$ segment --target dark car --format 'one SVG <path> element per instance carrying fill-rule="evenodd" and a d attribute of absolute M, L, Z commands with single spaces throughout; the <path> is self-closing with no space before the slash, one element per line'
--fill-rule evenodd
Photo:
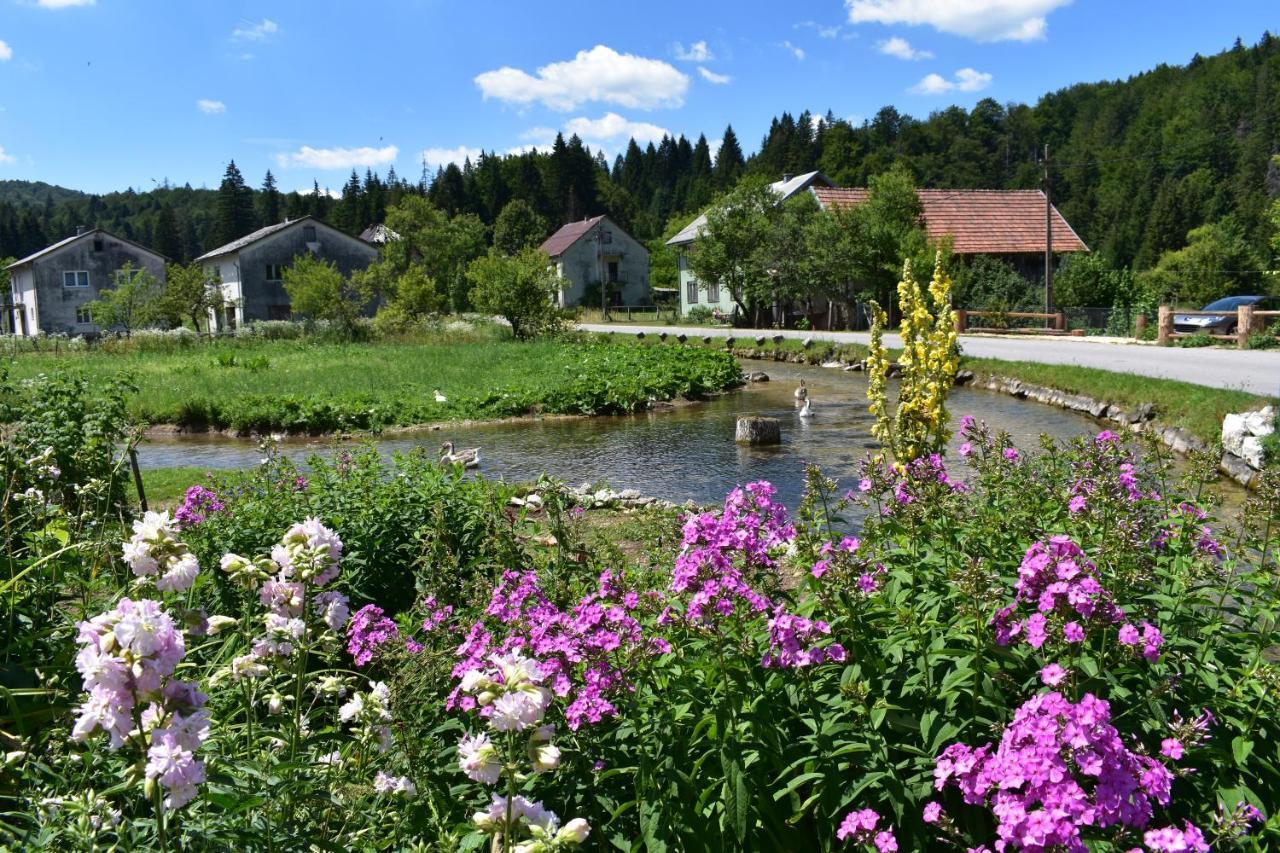
<path fill-rule="evenodd" d="M 1280 298 L 1255 295 L 1225 297 L 1210 303 L 1200 310 L 1207 311 L 1222 311 L 1222 315 L 1206 316 L 1192 316 L 1174 313 L 1174 328 L 1176 332 L 1193 333 L 1202 332 L 1212 334 L 1230 335 L 1236 333 L 1237 317 L 1237 307 L 1251 305 L 1257 310 L 1280 310 Z"/>

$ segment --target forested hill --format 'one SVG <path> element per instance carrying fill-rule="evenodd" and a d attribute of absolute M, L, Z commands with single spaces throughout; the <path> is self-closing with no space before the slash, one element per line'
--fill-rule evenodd
<path fill-rule="evenodd" d="M 73 232 L 76 224 L 99 225 L 153 246 L 173 258 L 186 259 L 223 241 L 227 234 L 285 216 L 317 214 L 354 233 L 380 219 L 402 193 L 424 192 L 449 214 L 471 213 L 490 225 L 507 201 L 524 198 L 552 225 L 603 211 L 644 239 L 656 237 L 751 172 L 771 178 L 819 168 L 840 185 L 858 185 L 897 162 L 907 164 L 921 187 L 1023 188 L 1041 186 L 1040 151 L 1050 145 L 1055 202 L 1092 248 L 1115 266 L 1151 267 L 1162 251 L 1183 246 L 1190 228 L 1226 219 L 1261 256 L 1266 254 L 1268 195 L 1280 195 L 1280 175 L 1267 165 L 1280 148 L 1280 41 L 1266 33 L 1252 48 L 1240 44 L 1209 58 L 1196 56 L 1183 66 L 1162 66 L 1123 81 L 1080 84 L 1043 96 L 1034 106 L 981 100 L 971 111 L 952 106 L 919 120 L 888 106 L 858 127 L 838 118 L 784 113 L 773 121 L 757 152 L 747 159 L 731 127 L 725 130 L 719 156 L 714 158 L 705 139 L 669 138 L 643 148 L 633 143 L 611 163 L 573 137 L 540 152 L 482 158 L 410 181 L 396 175 L 352 174 L 336 200 L 324 192 L 279 194 L 271 184 L 257 191 L 246 187 L 237 170 L 229 169 L 221 190 L 169 187 L 92 196 L 40 183 L 0 181 L 0 256 L 22 255 Z"/>

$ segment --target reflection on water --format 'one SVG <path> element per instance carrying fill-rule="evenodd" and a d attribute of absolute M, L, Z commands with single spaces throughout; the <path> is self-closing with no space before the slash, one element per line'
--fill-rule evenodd
<path fill-rule="evenodd" d="M 606 482 L 615 489 L 634 488 L 644 494 L 681 502 L 691 499 L 700 504 L 718 503 L 735 484 L 764 479 L 774 483 L 786 505 L 794 509 L 802 495 L 804 462 L 814 462 L 847 488 L 855 476 L 858 462 L 877 444 L 871 439 L 865 374 L 772 362 L 762 366 L 773 379 L 699 405 L 625 417 L 539 421 L 453 428 L 377 440 L 378 447 L 388 453 L 424 444 L 434 449 L 447 439 L 461 447 L 481 446 L 484 476 L 516 482 L 533 480 L 545 472 L 572 484 Z M 1033 448 L 1042 432 L 1061 440 L 1100 429 L 1091 418 L 984 390 L 956 388 L 948 403 L 956 419 L 969 414 L 1011 434 L 1018 446 Z M 204 434 L 151 440 L 138 450 L 142 467 L 191 466 L 211 468 L 234 468 L 255 465 L 261 458 L 253 441 Z M 754 413 L 782 419 L 783 444 L 775 448 L 743 448 L 733 442 L 736 417 Z M 288 440 L 282 443 L 282 452 L 299 461 L 314 452 L 332 452 L 332 441 Z M 816 414 L 809 422 L 797 417 L 792 394 L 801 377 L 809 387 Z M 748 370 L 762 369 L 757 363 L 747 365 Z"/>

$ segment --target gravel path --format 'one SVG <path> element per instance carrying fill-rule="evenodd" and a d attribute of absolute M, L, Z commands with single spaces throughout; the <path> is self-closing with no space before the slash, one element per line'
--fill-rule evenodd
<path fill-rule="evenodd" d="M 1113 338 L 1038 337 L 965 335 L 960 339 L 964 352 L 974 357 L 1053 364 L 1074 365 L 1174 380 L 1223 389 L 1236 389 L 1267 396 L 1280 396 L 1280 350 L 1254 351 L 1225 348 L 1194 348 L 1160 347 Z M 848 343 L 868 344 L 870 335 L 865 332 L 818 332 L 638 325 L 608 324 L 579 324 L 578 329 L 594 332 L 656 335 L 664 331 L 671 335 L 735 337 L 746 341 L 760 334 Z M 885 343 L 891 348 L 900 347 L 897 334 L 885 334 Z"/>

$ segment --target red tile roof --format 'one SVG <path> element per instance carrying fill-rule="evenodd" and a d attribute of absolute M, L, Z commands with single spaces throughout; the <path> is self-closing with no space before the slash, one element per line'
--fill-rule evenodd
<path fill-rule="evenodd" d="M 557 258 L 602 220 L 605 216 L 601 215 L 591 218 L 565 224 L 545 241 L 539 248 L 551 258 Z"/>
<path fill-rule="evenodd" d="M 1041 190 L 950 190 L 922 189 L 917 191 L 922 205 L 925 228 L 929 238 L 934 241 L 950 236 L 953 242 L 953 251 L 958 254 L 998 254 L 1041 253 L 1045 252 L 1045 197 Z M 1088 248 L 1055 207 L 1052 211 L 1054 252 L 1088 252 Z M 868 198 L 868 190 L 861 188 L 838 188 L 815 186 L 812 191 L 823 208 L 856 204 Z"/>

